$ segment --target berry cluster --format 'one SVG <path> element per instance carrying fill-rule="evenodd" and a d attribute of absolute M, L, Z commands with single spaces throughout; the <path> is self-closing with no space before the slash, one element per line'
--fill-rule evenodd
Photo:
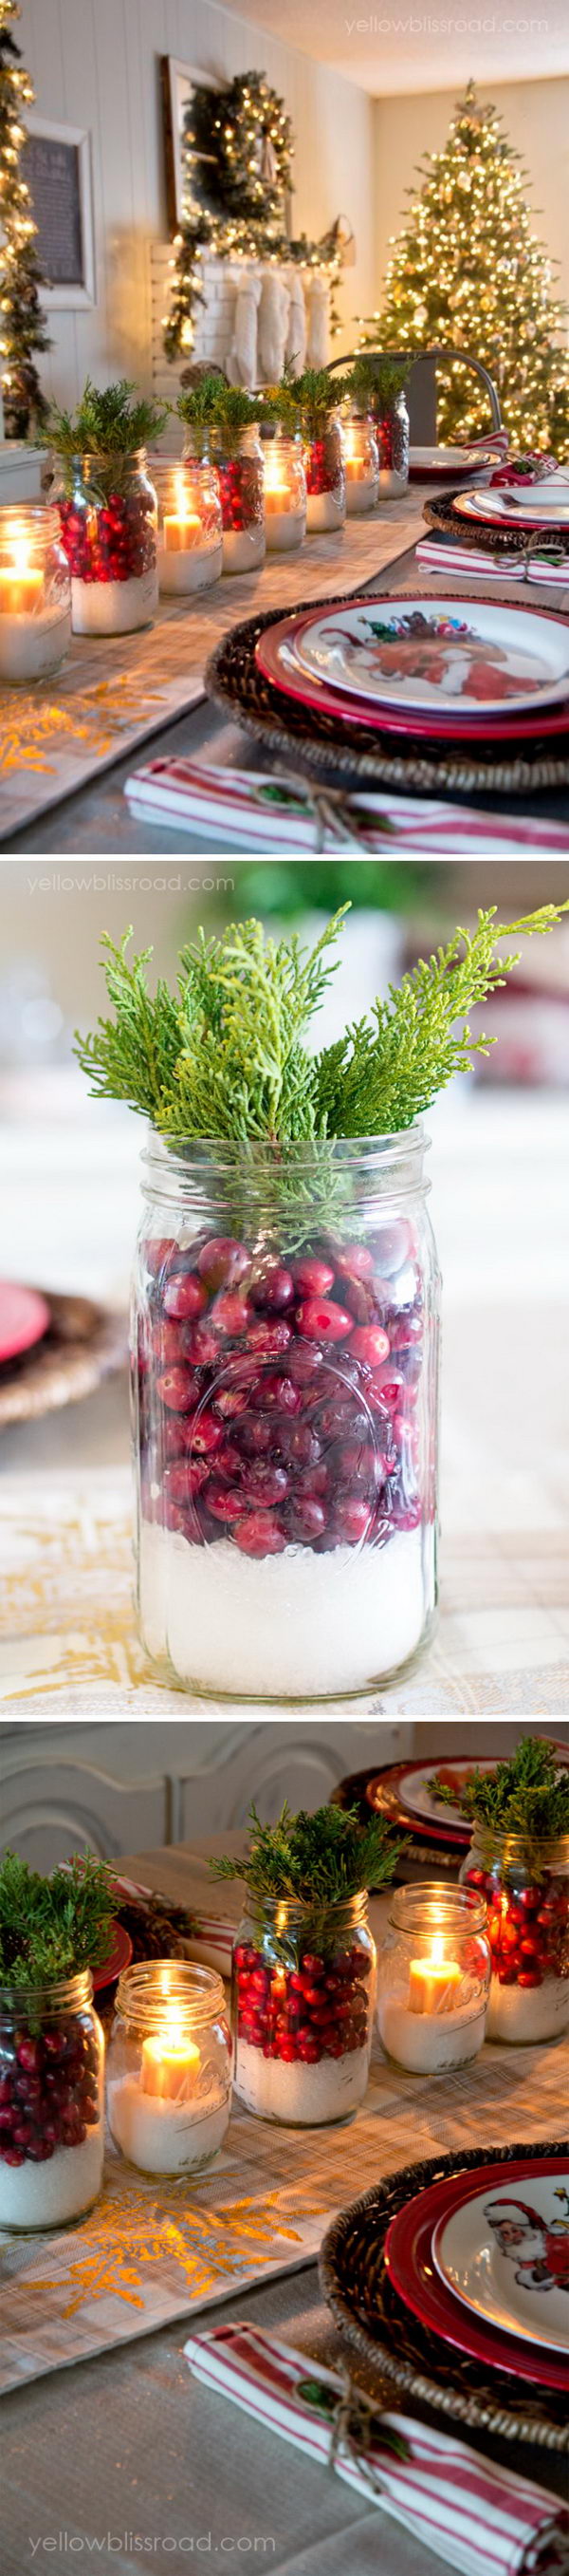
<path fill-rule="evenodd" d="M 371 1965 L 369 1952 L 358 1942 L 348 1949 L 335 1949 L 329 1958 L 306 1951 L 299 1955 L 298 1968 L 271 1962 L 253 1944 L 239 1943 L 233 1953 L 238 2037 L 262 2051 L 264 2058 L 315 2065 L 324 2057 L 339 2059 L 367 2044 L 369 2019 L 369 1997 L 367 1987 Z"/>
<path fill-rule="evenodd" d="M 262 461 L 252 457 L 240 456 L 228 461 L 217 456 L 216 462 L 220 485 L 223 530 L 240 532 L 261 525 L 263 518 L 263 501 L 264 475 Z"/>
<path fill-rule="evenodd" d="M 395 405 L 387 412 L 372 404 L 375 436 L 378 444 L 380 470 L 394 471 L 406 479 L 409 467 L 409 426 L 406 408 Z"/>
<path fill-rule="evenodd" d="M 92 2027 L 75 2018 L 44 2029 L 39 2037 L 23 2029 L 16 2031 L 10 2056 L 4 2044 L 0 2056 L 0 2159 L 11 2167 L 21 2166 L 26 2159 L 39 2163 L 51 2158 L 57 2148 L 81 2145 L 87 2136 L 87 2129 L 99 2121 L 97 2044 Z"/>
<path fill-rule="evenodd" d="M 156 542 L 151 491 L 140 488 L 123 494 L 111 491 L 106 502 L 61 498 L 59 502 L 62 541 L 72 577 L 87 583 L 124 582 L 133 577 L 140 577 L 153 568 L 156 558 Z"/>
<path fill-rule="evenodd" d="M 324 434 L 310 439 L 305 449 L 304 459 L 308 494 L 318 496 L 332 491 L 342 498 L 344 480 L 343 453 L 341 435 L 335 424 L 330 424 Z"/>
<path fill-rule="evenodd" d="M 322 1552 L 415 1529 L 421 1518 L 417 1400 L 423 1341 L 422 1293 L 411 1228 L 399 1221 L 384 1226 L 374 1245 L 324 1246 L 283 1259 L 255 1255 L 233 1237 L 198 1238 L 185 1250 L 170 1241 L 148 1241 L 143 1249 L 150 1280 L 136 1335 L 144 1515 L 198 1543 L 230 1538 L 243 1553 L 260 1559 L 298 1543 Z"/>
<path fill-rule="evenodd" d="M 487 1927 L 492 1957 L 492 1970 L 501 1985 L 517 1985 L 523 1989 L 539 1987 L 547 1976 L 569 1977 L 569 1879 L 546 1872 L 539 1883 L 507 1882 L 499 1863 L 486 1872 L 482 1868 L 469 1866 L 464 1882 L 485 1897 L 487 1905 Z"/>

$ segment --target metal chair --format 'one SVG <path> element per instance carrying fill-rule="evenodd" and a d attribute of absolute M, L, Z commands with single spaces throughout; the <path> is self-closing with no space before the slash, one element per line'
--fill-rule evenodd
<path fill-rule="evenodd" d="M 437 363 L 460 359 L 483 383 L 490 403 L 493 429 L 498 430 L 502 427 L 499 397 L 496 386 L 484 366 L 467 351 L 461 348 L 435 347 L 410 360 L 409 351 L 385 350 L 367 348 L 330 362 L 328 372 L 333 373 L 335 368 L 344 370 L 363 354 L 366 359 L 410 364 L 407 391 L 410 425 L 410 441 L 413 446 L 433 446 L 437 444 Z"/>

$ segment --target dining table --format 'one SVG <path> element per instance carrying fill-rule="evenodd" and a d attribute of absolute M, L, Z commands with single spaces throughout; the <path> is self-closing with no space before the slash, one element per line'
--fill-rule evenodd
<path fill-rule="evenodd" d="M 222 580 L 200 596 L 189 615 L 185 603 L 162 599 L 155 624 L 143 633 L 120 638 L 74 639 L 61 675 L 14 708 L 14 692 L 0 692 L 0 845 L 15 853 L 147 855 L 206 855 L 219 844 L 219 834 L 147 817 L 126 800 L 125 785 L 134 770 L 158 758 L 197 760 L 224 774 L 242 768 L 258 776 L 284 770 L 283 760 L 261 746 L 213 698 L 205 677 L 210 658 L 230 629 L 261 611 L 291 612 L 298 604 L 351 596 L 456 593 L 457 598 L 489 594 L 489 584 L 475 568 L 466 576 L 446 568 L 443 548 L 437 566 L 417 560 L 417 546 L 427 535 L 423 508 L 440 490 L 432 479 L 417 478 L 397 497 L 384 498 L 372 517 L 348 519 L 343 533 L 311 536 L 299 555 L 271 556 L 256 573 Z M 539 821 L 569 826 L 569 786 L 541 790 L 468 796 L 468 808 L 490 816 L 494 814 L 515 824 L 534 819 L 536 845 Z M 559 619 L 569 616 L 569 588 L 492 578 L 491 599 L 547 611 Z M 249 851 L 249 837 L 226 824 L 222 849 Z"/>
<path fill-rule="evenodd" d="M 49 2553 L 59 2568 L 74 2559 L 133 2576 L 143 2563 L 252 2558 L 286 2576 L 344 2576 L 347 2560 L 353 2576 L 429 2576 L 448 2562 L 336 2477 L 332 2465 L 318 2465 L 190 2376 L 183 2349 L 187 2336 L 235 2319 L 279 2336 L 307 2359 L 341 2372 L 348 2362 L 353 2386 L 443 2429 L 445 2419 L 395 2394 L 341 2338 L 320 2287 L 316 2256 L 331 2217 L 376 2181 L 413 2160 L 466 2148 L 562 2140 L 566 2130 L 567 2044 L 559 2041 L 532 2047 L 486 2045 L 470 2067 L 420 2078 L 400 2072 L 376 2050 L 369 2093 L 351 2125 L 305 2132 L 258 2121 L 235 2104 L 226 2144 L 216 2166 L 184 2189 L 204 2255 L 200 2287 L 192 2274 L 171 2322 L 155 2325 L 147 2287 L 141 2312 L 139 2253 L 134 2248 L 120 2324 L 108 2263 L 105 2303 L 95 2301 L 92 2260 L 83 2266 L 83 2284 L 55 2319 L 48 2285 L 33 2317 L 34 2281 L 45 2270 L 46 2240 L 27 2239 L 16 2310 L 5 2235 L 0 2241 L 0 2292 L 12 2379 L 2 2398 L 3 2446 L 2 2576 L 22 2576 Z M 117 1857 L 116 1871 L 186 1907 L 216 1904 L 236 1924 L 244 1892 L 239 1879 L 214 1888 L 208 1864 L 222 1848 L 243 1859 L 246 1836 L 240 1832 Z M 446 2430 L 560 2498 L 567 2499 L 567 2454 L 447 2423 Z M 260 2243 L 267 2210 L 272 2222 L 254 2273 L 244 2251 L 241 2279 L 231 2278 L 226 2249 L 244 2206 L 253 2211 Z M 147 2180 L 146 2282 L 158 2275 L 162 2253 L 158 2187 Z M 101 2202 L 87 2224 L 91 2254 L 106 2225 L 107 2168 Z M 369 1902 L 375 1940 L 381 1942 L 391 1899 L 385 1894 Z M 302 2213 L 312 2209 L 310 2242 L 301 2249 Z M 72 2238 L 80 2278 L 82 2226 Z M 291 2241 L 282 2240 L 283 2211 L 287 2213 Z M 51 2239 L 52 2280 L 58 2256 Z"/>

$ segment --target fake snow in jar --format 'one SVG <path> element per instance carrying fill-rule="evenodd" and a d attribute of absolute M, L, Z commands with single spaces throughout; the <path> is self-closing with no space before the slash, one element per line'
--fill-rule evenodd
<path fill-rule="evenodd" d="M 219 479 L 223 527 L 223 573 L 229 575 L 253 571 L 264 562 L 266 547 L 264 504 L 264 469 L 263 450 L 255 427 L 247 427 L 235 440 L 229 453 L 226 441 L 216 429 L 212 433 L 214 460 Z"/>
<path fill-rule="evenodd" d="M 56 671 L 64 657 L 71 639 L 71 591 L 67 564 L 60 539 L 59 519 L 56 508 L 24 502 L 19 508 L 7 507 L 0 508 L 0 683 L 27 685 Z"/>
<path fill-rule="evenodd" d="M 330 419 L 320 434 L 306 437 L 304 455 L 307 490 L 307 529 L 309 533 L 321 533 L 344 528 L 346 513 L 346 485 L 343 432 L 339 421 Z"/>
<path fill-rule="evenodd" d="M 60 460 L 60 480 L 57 493 L 62 541 L 71 576 L 73 631 L 80 634 L 112 636 L 137 630 L 151 623 L 159 606 L 156 521 L 157 495 L 147 473 L 146 451 L 142 449 L 131 455 L 85 456 Z"/>
<path fill-rule="evenodd" d="M 104 2144 L 103 2087 L 104 2038 L 101 2026 L 92 2004 L 93 1985 L 90 1971 L 84 1971 L 44 1988 L 0 1989 L 0 2227 L 18 2232 L 64 2227 L 87 2214 L 97 2197 L 102 2183 Z"/>
<path fill-rule="evenodd" d="M 375 507 L 379 496 L 380 482 L 378 449 L 371 417 L 353 415 L 348 423 L 345 432 L 346 451 L 345 458 L 346 490 L 346 506 L 348 516 L 367 513 Z"/>
<path fill-rule="evenodd" d="M 264 498 L 266 539 L 267 551 L 282 552 L 296 549 L 305 539 L 307 519 L 307 494 L 301 441 L 299 437 L 277 432 L 273 440 L 266 445 Z"/>
<path fill-rule="evenodd" d="M 490 1957 L 484 1903 L 475 1891 L 435 1883 L 409 1884 L 394 1893 L 379 1962 L 377 2016 L 379 2034 L 386 2054 L 400 2067 L 415 2074 L 436 2074 L 470 2062 L 479 2052 L 484 2041 L 490 1979 Z"/>
<path fill-rule="evenodd" d="M 208 457 L 188 456 L 184 461 L 173 465 L 161 459 L 151 459 L 152 477 L 158 496 L 158 569 L 160 592 L 168 596 L 185 597 L 217 581 L 222 574 L 222 519 L 219 480 L 216 470 Z"/>
<path fill-rule="evenodd" d="M 235 2093 L 245 2107 L 259 2117 L 293 2126 L 316 2126 L 350 2119 L 364 2097 L 369 2079 L 375 1987 L 375 1949 L 367 1921 L 366 1893 L 318 1909 L 292 1900 L 271 1903 L 250 1897 L 238 1933 L 234 1953 Z"/>
<path fill-rule="evenodd" d="M 461 1880 L 485 1901 L 492 1966 L 487 2038 L 518 2044 L 533 2044 L 562 2036 L 569 2026 L 569 1837 L 530 1845 L 523 1835 L 499 1833 L 476 1827 L 470 1850 L 460 1872 Z"/>
<path fill-rule="evenodd" d="M 133 1299 L 132 1356 L 135 1445 L 138 1462 L 138 1607 L 144 1648 L 170 1678 L 204 1693 L 281 1704 L 353 1696 L 406 1663 L 431 1627 L 436 1595 L 435 1554 L 438 1310 L 439 1273 L 424 1199 L 422 1130 L 418 1126 L 401 1136 L 280 1148 L 277 1170 L 270 1147 L 254 1144 L 213 1159 L 208 1148 L 180 1150 L 157 1138 L 143 1159 L 152 1213 L 142 1227 Z M 337 1203 L 333 1222 L 325 1223 L 326 1193 Z"/>
<path fill-rule="evenodd" d="M 118 1981 L 116 2018 L 109 2047 L 107 2075 L 107 2108 L 112 2137 L 127 2160 L 142 2172 L 159 2175 L 197 2173 L 207 2168 L 221 2147 L 229 2122 L 231 2098 L 231 2045 L 222 1980 L 211 1969 L 175 1960 L 133 1964 Z"/>

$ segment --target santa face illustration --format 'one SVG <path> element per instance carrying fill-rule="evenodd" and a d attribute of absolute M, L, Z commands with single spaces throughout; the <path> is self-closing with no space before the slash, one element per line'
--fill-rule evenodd
<path fill-rule="evenodd" d="M 522 2287 L 542 2290 L 562 2288 L 569 2292 L 569 2222 L 566 2218 L 549 2221 L 530 2205 L 513 2199 L 487 2205 L 485 2212 L 497 2241 L 500 2253 L 515 2264 L 515 2278 Z"/>

